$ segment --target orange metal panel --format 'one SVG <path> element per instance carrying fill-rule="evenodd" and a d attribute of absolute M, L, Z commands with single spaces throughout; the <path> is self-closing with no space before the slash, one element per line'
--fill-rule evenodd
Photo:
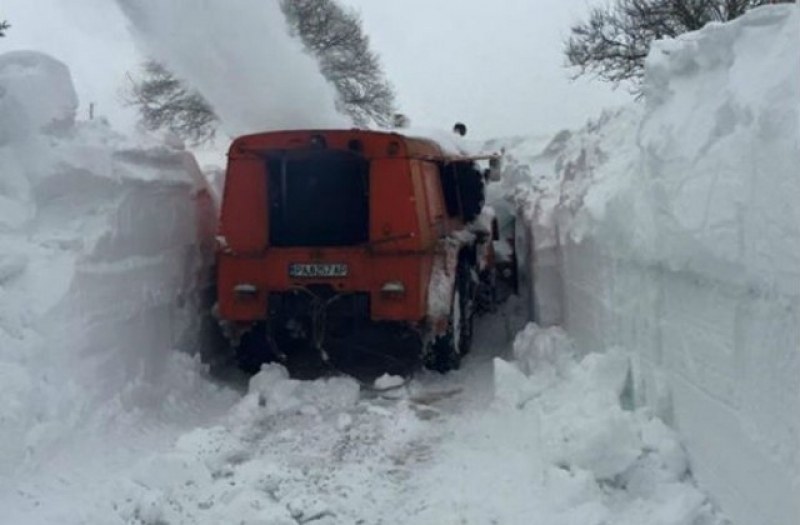
<path fill-rule="evenodd" d="M 224 191 L 220 222 L 220 232 L 225 239 L 230 250 L 238 254 L 248 254 L 260 252 L 266 248 L 267 238 L 267 225 L 266 164 L 262 159 L 245 157 L 232 160 L 228 168 Z"/>
<path fill-rule="evenodd" d="M 424 183 L 423 175 L 420 169 L 419 161 L 413 160 L 409 163 L 411 177 L 412 181 L 416 216 L 419 227 L 419 246 L 426 247 L 432 246 L 434 240 L 433 235 L 434 235 L 431 220 L 429 213 L 429 202 L 431 198 Z"/>
<path fill-rule="evenodd" d="M 433 162 L 420 162 L 425 189 L 427 196 L 429 221 L 433 234 L 433 241 L 438 240 L 439 237 L 445 234 L 447 223 L 447 216 L 441 186 L 438 167 Z"/>
<path fill-rule="evenodd" d="M 373 159 L 370 170 L 370 240 L 375 251 L 379 253 L 414 250 L 419 249 L 419 223 L 417 215 L 416 197 L 410 174 L 409 162 L 404 158 Z"/>

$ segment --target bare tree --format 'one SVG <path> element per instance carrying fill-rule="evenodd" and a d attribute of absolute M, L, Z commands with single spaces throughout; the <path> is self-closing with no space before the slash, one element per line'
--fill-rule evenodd
<path fill-rule="evenodd" d="M 145 128 L 152 131 L 165 129 L 174 133 L 179 137 L 194 145 L 198 145 L 212 141 L 215 137 L 219 120 L 213 109 L 200 93 L 187 87 L 185 83 L 176 77 L 161 63 L 151 60 L 144 63 L 142 78 L 138 80 L 131 78 L 131 89 L 125 94 L 127 103 L 140 109 L 141 122 Z"/>
<path fill-rule="evenodd" d="M 0 21 L 0 37 L 4 37 L 5 35 L 5 31 L 6 31 L 10 28 L 10 24 L 7 21 L 3 20 L 4 21 Z"/>
<path fill-rule="evenodd" d="M 787 3 L 795 0 L 615 0 L 613 4 L 603 7 L 596 7 L 591 10 L 588 20 L 572 27 L 570 36 L 565 45 L 565 52 L 569 65 L 577 69 L 577 76 L 591 74 L 617 85 L 626 81 L 632 81 L 634 91 L 638 91 L 643 76 L 645 59 L 654 40 L 667 37 L 674 37 L 682 33 L 699 29 L 711 21 L 728 21 L 738 17 L 751 8 L 770 3 Z"/>
<path fill-rule="evenodd" d="M 392 125 L 395 105 L 393 88 L 385 78 L 378 56 L 370 48 L 369 39 L 363 32 L 360 17 L 355 11 L 343 7 L 333 0 L 281 0 L 281 7 L 294 34 L 300 38 L 307 50 L 318 59 L 322 73 L 336 88 L 338 95 L 338 109 L 352 118 L 357 125 L 365 126 L 372 122 L 386 126 Z"/>
<path fill-rule="evenodd" d="M 363 33 L 359 16 L 353 11 L 341 7 L 333 0 L 281 0 L 281 6 L 291 30 L 301 40 L 308 51 L 317 58 L 322 74 L 338 90 L 337 108 L 352 118 L 355 124 L 365 126 L 371 123 L 387 126 L 392 125 L 394 112 L 394 92 L 384 77 L 377 55 L 370 50 L 368 37 Z M 145 63 L 140 79 L 131 78 L 131 87 L 125 96 L 128 103 L 139 108 L 142 124 L 151 131 L 166 129 L 195 146 L 212 141 L 220 122 L 212 106 L 199 92 L 188 87 L 162 64 L 152 60 Z"/>

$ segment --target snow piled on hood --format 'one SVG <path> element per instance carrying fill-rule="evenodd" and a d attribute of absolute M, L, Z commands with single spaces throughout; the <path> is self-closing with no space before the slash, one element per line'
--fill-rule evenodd
<path fill-rule="evenodd" d="M 52 471 L 61 471 L 63 490 L 71 483 L 85 483 L 89 493 L 101 478 L 74 479 L 71 468 L 110 468 L 135 440 L 162 447 L 169 431 L 159 437 L 149 434 L 148 428 L 205 420 L 207 413 L 230 405 L 232 397 L 205 380 L 198 361 L 173 349 L 200 350 L 203 327 L 200 311 L 210 261 L 215 215 L 205 181 L 190 154 L 158 144 L 139 145 L 113 132 L 102 122 L 75 122 L 77 101 L 67 67 L 50 57 L 31 51 L 0 55 L 0 392 L 0 505 L 10 522 L 29 523 L 33 512 L 42 512 L 37 496 L 43 485 L 56 484 Z"/>
<path fill-rule="evenodd" d="M 335 90 L 323 77 L 314 59 L 303 51 L 301 42 L 289 35 L 286 22 L 277 1 L 255 2 L 247 0 L 228 0 L 220 2 L 185 0 L 164 2 L 160 0 L 116 0 L 129 20 L 133 34 L 144 54 L 165 63 L 179 77 L 185 79 L 205 97 L 215 109 L 226 132 L 232 136 L 271 130 L 344 127 L 350 127 L 350 121 L 335 110 Z"/>

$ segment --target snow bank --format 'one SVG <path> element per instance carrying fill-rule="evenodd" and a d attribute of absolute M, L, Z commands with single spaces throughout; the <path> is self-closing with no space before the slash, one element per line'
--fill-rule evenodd
<path fill-rule="evenodd" d="M 116 0 L 130 21 L 133 33 L 144 54 L 166 63 L 176 74 L 202 93 L 215 109 L 226 132 L 232 136 L 270 130 L 306 128 L 350 127 L 351 122 L 336 111 L 334 90 L 321 74 L 315 60 L 304 52 L 301 43 L 289 35 L 285 19 L 276 1 L 254 2 L 247 0 L 229 0 L 225 2 L 210 2 L 143 0 Z"/>
<path fill-rule="evenodd" d="M 394 509 L 392 503 L 405 479 L 404 464 L 412 468 L 417 452 L 414 441 L 422 424 L 406 402 L 370 401 L 361 398 L 358 383 L 348 377 L 305 381 L 290 380 L 284 368 L 272 364 L 252 378 L 248 392 L 234 408 L 213 427 L 197 429 L 179 438 L 174 450 L 144 458 L 130 479 L 123 477 L 113 480 L 115 497 L 92 517 L 98 523 L 171 523 L 214 524 L 229 521 L 233 515 L 238 523 L 263 523 L 276 524 L 317 523 L 324 525 L 343 523 L 407 523 L 391 519 L 403 509 Z"/>
<path fill-rule="evenodd" d="M 173 349 L 200 350 L 203 327 L 199 313 L 206 289 L 215 215 L 204 179 L 190 154 L 155 144 L 143 146 L 128 141 L 98 122 L 74 122 L 77 103 L 67 67 L 51 58 L 34 52 L 0 54 L 0 391 L 0 505 L 11 522 L 31 522 L 24 508 L 36 513 L 38 482 L 54 483 L 53 469 L 59 470 L 62 488 L 77 482 L 68 469 L 106 462 L 106 469 L 133 439 L 149 440 L 147 425 L 170 425 L 209 417 L 195 408 L 202 402 L 206 411 L 229 405 L 232 397 L 207 382 L 197 361 Z M 9 483 L 20 490 L 4 490 Z"/>
<path fill-rule="evenodd" d="M 695 474 L 737 524 L 791 525 L 800 514 L 796 495 L 800 489 L 800 382 L 800 213 L 796 204 L 800 185 L 800 10 L 795 5 L 760 7 L 736 21 L 656 44 L 647 62 L 645 108 L 610 112 L 577 133 L 562 133 L 541 154 L 511 151 L 531 160 L 510 173 L 536 185 L 516 192 L 521 217 L 533 224 L 527 240 L 537 291 L 532 306 L 542 324 L 562 323 L 581 349 L 620 346 L 629 350 L 633 368 L 633 398 L 638 405 L 649 405 L 683 435 Z"/>
<path fill-rule="evenodd" d="M 454 437 L 443 443 L 430 468 L 419 471 L 411 483 L 411 496 L 425 495 L 422 501 L 400 500 L 405 523 L 595 524 L 636 525 L 646 524 L 707 525 L 723 523 L 704 494 L 695 487 L 689 475 L 687 458 L 674 433 L 647 409 L 628 411 L 622 409 L 629 372 L 629 359 L 624 353 L 590 354 L 579 360 L 569 356 L 570 340 L 559 328 L 542 329 L 532 324 L 518 334 L 514 342 L 515 361 L 494 360 L 495 400 L 489 408 L 471 412 L 452 422 L 448 433 Z"/>

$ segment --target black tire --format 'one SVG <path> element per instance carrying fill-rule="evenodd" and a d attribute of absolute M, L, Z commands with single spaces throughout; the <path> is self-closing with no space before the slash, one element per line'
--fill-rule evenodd
<path fill-rule="evenodd" d="M 497 275 L 497 271 L 495 267 L 491 267 L 482 272 L 478 286 L 476 296 L 476 314 L 480 315 L 488 313 L 496 313 L 499 300 L 498 298 L 497 287 L 498 280 Z"/>
<path fill-rule="evenodd" d="M 459 327 L 460 331 L 458 339 L 458 350 L 461 357 L 468 354 L 471 349 L 474 332 L 474 320 L 476 313 L 476 303 L 477 283 L 472 271 L 472 266 L 465 262 L 459 268 L 457 285 L 458 289 Z"/>
<path fill-rule="evenodd" d="M 279 361 L 278 356 L 273 347 L 273 344 L 267 334 L 266 323 L 259 323 L 250 330 L 242 335 L 238 346 L 235 348 L 237 361 L 240 368 L 245 372 L 249 374 L 255 374 L 259 372 L 262 364 Z"/>
<path fill-rule="evenodd" d="M 453 314 L 458 305 L 454 304 L 450 316 L 446 333 L 434 339 L 425 357 L 425 367 L 440 373 L 445 373 L 459 368 L 462 355 L 457 345 L 456 330 L 457 320 Z M 456 303 L 459 295 L 455 293 L 454 302 Z"/>

